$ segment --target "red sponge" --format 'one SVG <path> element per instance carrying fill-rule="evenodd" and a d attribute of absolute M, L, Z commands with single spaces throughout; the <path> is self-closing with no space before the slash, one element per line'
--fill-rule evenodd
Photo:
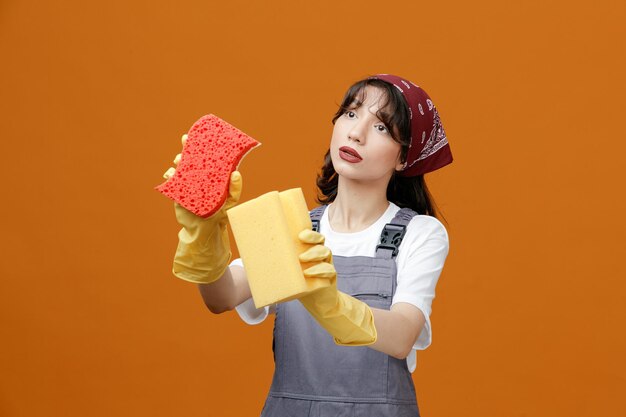
<path fill-rule="evenodd" d="M 227 197 L 231 173 L 236 170 L 242 158 L 252 149 L 261 143 L 214 115 L 209 114 L 196 121 L 189 131 L 175 174 L 165 182 L 155 188 L 162 193 L 196 215 L 207 218 L 212 215 L 222 207 Z"/>

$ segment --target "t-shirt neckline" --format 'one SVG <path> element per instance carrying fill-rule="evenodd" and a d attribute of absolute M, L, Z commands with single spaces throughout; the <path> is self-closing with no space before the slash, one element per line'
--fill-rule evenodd
<path fill-rule="evenodd" d="M 387 223 L 385 219 L 388 217 L 395 208 L 395 204 L 390 201 L 387 208 L 377 220 L 363 230 L 355 232 L 339 232 L 332 229 L 329 218 L 329 211 L 330 203 L 324 211 L 321 221 L 325 223 L 328 227 L 326 233 L 338 236 L 344 236 L 357 237 L 360 235 L 369 235 L 374 229 L 378 233 L 384 226 Z"/>

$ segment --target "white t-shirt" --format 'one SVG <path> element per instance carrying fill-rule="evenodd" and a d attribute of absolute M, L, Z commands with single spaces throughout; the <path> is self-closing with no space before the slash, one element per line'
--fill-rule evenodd
<path fill-rule="evenodd" d="M 421 310 L 426 320 L 425 325 L 407 359 L 408 370 L 414 372 L 416 365 L 416 350 L 425 350 L 432 342 L 432 331 L 430 319 L 432 301 L 435 296 L 435 288 L 448 253 L 449 245 L 447 232 L 442 223 L 432 216 L 415 215 L 407 226 L 405 235 L 400 245 L 397 257 L 397 287 L 391 303 L 405 302 L 413 305 Z M 325 236 L 325 244 L 336 256 L 360 256 L 375 257 L 376 247 L 385 224 L 389 223 L 401 208 L 390 202 L 389 207 L 379 219 L 364 230 L 353 233 L 342 233 L 333 231 L 328 220 L 328 207 L 324 212 L 320 220 L 320 233 Z M 262 323 L 268 315 L 275 313 L 275 305 L 256 309 L 252 297 L 236 307 L 236 311 L 244 322 L 252 325 Z M 230 264 L 243 266 L 241 259 L 237 258 Z"/>

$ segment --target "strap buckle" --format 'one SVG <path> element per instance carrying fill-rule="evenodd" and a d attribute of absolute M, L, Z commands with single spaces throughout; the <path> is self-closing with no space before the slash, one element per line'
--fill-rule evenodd
<path fill-rule="evenodd" d="M 406 226 L 390 223 L 386 224 L 382 233 L 381 234 L 380 243 L 376 247 L 376 252 L 379 249 L 387 249 L 392 251 L 392 257 L 397 256 L 399 247 L 405 234 L 406 230 Z"/>

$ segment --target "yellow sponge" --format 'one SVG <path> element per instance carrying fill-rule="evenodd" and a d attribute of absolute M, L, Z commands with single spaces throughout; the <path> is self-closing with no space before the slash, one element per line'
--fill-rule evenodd
<path fill-rule="evenodd" d="M 300 263 L 298 255 L 312 246 L 301 242 L 297 235 L 303 230 L 312 227 L 304 196 L 300 187 L 281 192 L 273 191 L 227 210 L 229 221 L 246 271 L 249 284 L 256 308 L 280 302 L 288 301 L 329 285 L 329 280 L 305 278 L 302 271 L 310 265 Z"/>

